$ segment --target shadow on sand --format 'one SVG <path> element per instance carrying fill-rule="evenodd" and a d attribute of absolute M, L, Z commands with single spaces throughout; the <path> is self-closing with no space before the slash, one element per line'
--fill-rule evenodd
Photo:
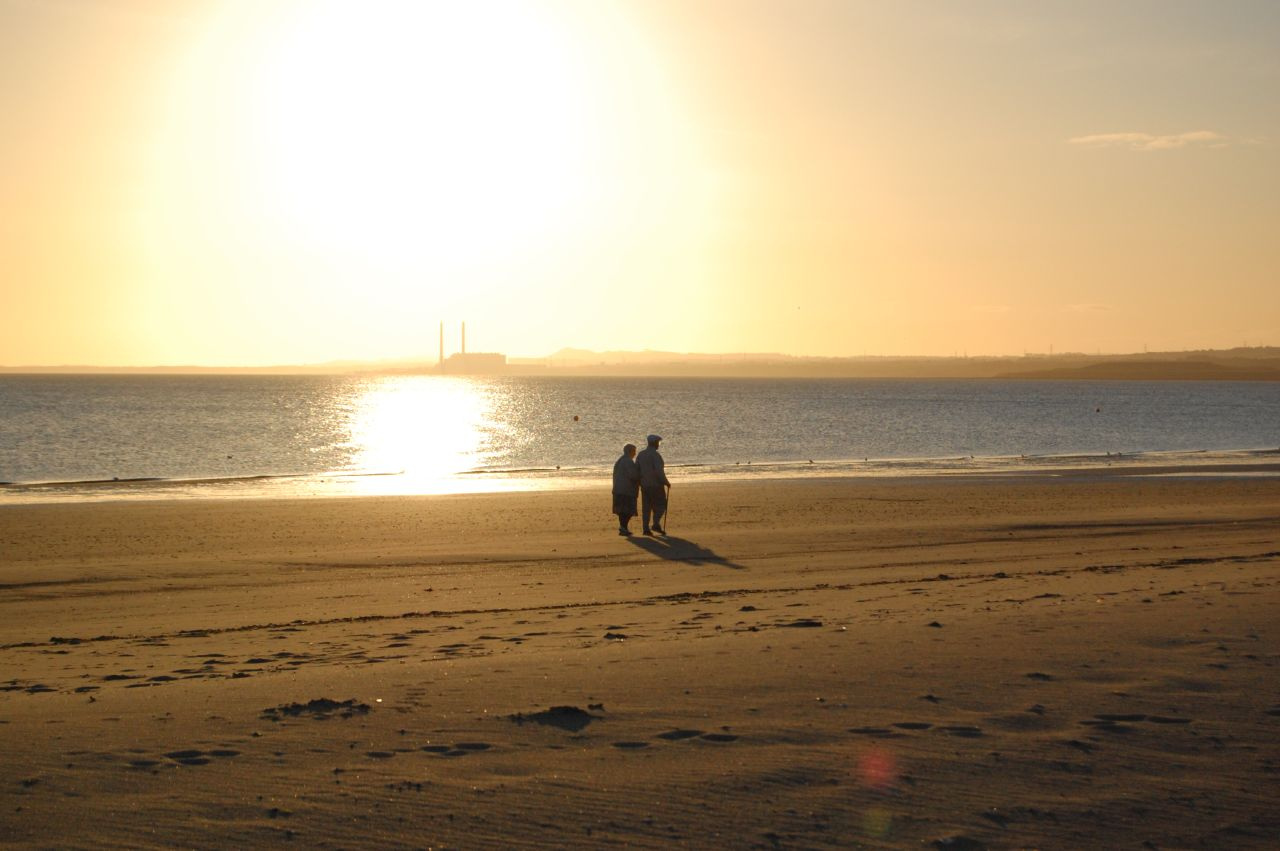
<path fill-rule="evenodd" d="M 633 545 L 661 558 L 674 561 L 680 561 L 695 565 L 716 565 L 739 570 L 745 567 L 717 554 L 713 551 L 688 540 L 671 536 L 650 537 L 642 535 L 633 535 L 627 539 Z"/>

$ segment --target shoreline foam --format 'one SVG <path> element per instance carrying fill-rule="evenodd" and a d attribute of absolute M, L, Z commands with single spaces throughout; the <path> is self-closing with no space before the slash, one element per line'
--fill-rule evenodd
<path fill-rule="evenodd" d="M 608 480 L 609 468 L 599 467 L 472 469 L 426 479 L 404 471 L 357 471 L 314 474 L 283 473 L 185 478 L 145 477 L 58 482 L 0 482 L 0 505 L 115 500 L 208 499 L 433 495 L 504 492 L 531 492 L 596 489 Z M 771 461 L 739 463 L 668 463 L 671 475 L 688 483 L 699 482 L 805 480 L 828 478 L 895 478 L 971 476 L 1168 475 L 1280 475 L 1280 449 L 1238 449 L 1234 450 L 1159 451 L 1126 453 L 1004 456 Z"/>

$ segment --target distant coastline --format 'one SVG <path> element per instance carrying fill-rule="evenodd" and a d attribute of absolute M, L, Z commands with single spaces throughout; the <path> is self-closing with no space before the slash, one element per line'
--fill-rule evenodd
<path fill-rule="evenodd" d="M 1252 347 L 1220 350 L 1094 355 L 1075 353 L 994 357 L 919 357 L 903 356 L 803 357 L 774 354 L 697 354 L 651 351 L 636 352 L 565 349 L 545 358 L 507 358 L 505 364 L 479 368 L 468 374 L 523 376 L 576 376 L 947 379 L 1280 381 L 1280 347 Z M 184 365 L 141 367 L 67 365 L 55 366 L 0 366 L 0 374 L 49 374 L 264 375 L 441 374 L 436 361 L 404 360 L 400 361 L 337 361 L 318 364 L 229 367 Z"/>

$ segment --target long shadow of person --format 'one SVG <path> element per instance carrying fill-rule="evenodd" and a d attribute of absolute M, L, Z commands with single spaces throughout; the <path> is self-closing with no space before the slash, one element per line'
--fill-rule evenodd
<path fill-rule="evenodd" d="M 645 536 L 631 536 L 628 541 L 641 549 L 666 560 L 679 561 L 695 565 L 715 565 L 739 570 L 746 568 L 742 565 L 734 562 L 716 553 L 712 550 L 685 539 L 669 536 L 653 538 Z"/>

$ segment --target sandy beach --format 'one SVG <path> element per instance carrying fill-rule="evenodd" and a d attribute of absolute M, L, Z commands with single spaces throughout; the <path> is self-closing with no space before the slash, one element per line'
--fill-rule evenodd
<path fill-rule="evenodd" d="M 667 539 L 617 537 L 603 484 L 598 491 L 394 498 L 97 503 L 0 506 L 0 844 L 9 847 L 260 847 L 421 848 L 588 847 L 1265 848 L 1280 838 L 1280 623 L 1280 477 L 1098 477 L 771 481 L 675 486 Z"/>

